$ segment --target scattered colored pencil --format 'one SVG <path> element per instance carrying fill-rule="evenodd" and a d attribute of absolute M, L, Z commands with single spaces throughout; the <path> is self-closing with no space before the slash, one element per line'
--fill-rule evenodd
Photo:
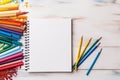
<path fill-rule="evenodd" d="M 86 74 L 88 76 L 90 73 L 96 62 L 100 55 L 102 51 L 102 49 L 101 49 L 96 56 L 93 62 L 88 70 Z"/>
<path fill-rule="evenodd" d="M 88 54 L 83 57 L 78 64 L 78 68 L 90 55 L 99 47 L 100 43 L 98 44 L 91 49 L 88 53 Z"/>
<path fill-rule="evenodd" d="M 92 43 L 94 44 L 90 45 L 90 46 L 83 55 L 82 57 L 85 57 L 83 56 L 87 55 L 88 52 L 99 42 L 102 38 L 101 36 L 99 39 L 95 40 L 96 41 Z"/>
<path fill-rule="evenodd" d="M 76 61 L 74 65 L 75 65 L 75 69 L 77 72 L 77 66 L 78 62 L 77 62 L 79 59 L 80 54 L 82 46 L 83 39 L 83 35 L 80 39 L 80 41 L 78 45 L 78 53 L 76 57 Z"/>

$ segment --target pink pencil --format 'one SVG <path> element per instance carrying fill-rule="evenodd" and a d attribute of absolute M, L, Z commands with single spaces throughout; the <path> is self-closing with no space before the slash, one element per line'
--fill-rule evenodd
<path fill-rule="evenodd" d="M 21 56 L 23 56 L 23 54 L 24 53 L 20 52 L 19 53 L 12 55 L 11 56 L 0 59 L 0 63 L 1 62 L 8 60 Z"/>

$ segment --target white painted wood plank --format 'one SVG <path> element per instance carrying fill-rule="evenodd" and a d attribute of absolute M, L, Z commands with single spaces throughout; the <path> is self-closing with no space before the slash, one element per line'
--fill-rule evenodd
<path fill-rule="evenodd" d="M 94 69 L 120 69 L 120 48 L 108 48 L 104 47 L 102 52 L 95 65 L 94 64 Z M 101 47 L 99 47 L 92 55 L 88 57 L 84 63 L 78 68 L 80 69 L 88 69 L 92 63 L 95 58 Z M 75 48 L 74 47 L 75 52 L 74 50 L 75 55 L 74 53 L 74 59 L 73 59 L 74 61 L 76 56 L 76 52 L 77 52 Z"/>
<path fill-rule="evenodd" d="M 87 80 L 107 80 L 105 79 L 112 80 L 119 80 L 120 78 L 120 70 L 109 70 L 111 71 L 107 70 L 103 71 L 104 70 L 93 70 L 88 77 L 87 75 L 86 77 L 86 70 L 79 70 L 78 72 L 70 73 L 27 73 L 23 71 L 19 71 L 19 72 L 18 76 L 13 79 L 16 80 L 62 80 L 60 79 L 65 80 L 80 80 L 78 79 Z"/>
<path fill-rule="evenodd" d="M 109 16 L 113 13 L 120 13 L 119 5 L 115 4 L 106 5 L 100 6 L 95 6 L 94 2 L 93 2 L 90 0 L 74 0 L 76 1 L 72 0 L 61 0 L 63 1 L 51 0 L 53 1 L 45 0 L 40 2 L 40 0 L 39 1 L 37 0 L 38 2 L 37 4 L 35 0 L 32 4 L 31 2 L 29 9 L 30 7 L 30 12 L 32 12 L 31 17 L 74 17 L 72 18 L 88 17 L 95 18 L 95 16 L 98 20 L 99 18 L 101 19 L 108 19 L 106 18 L 105 17 L 105 16 L 110 18 L 107 18 L 109 19 L 113 16 Z M 35 2 L 36 4 L 33 3 Z M 103 15 L 104 17 L 102 17 Z"/>
<path fill-rule="evenodd" d="M 102 44 L 100 45 L 105 46 L 120 46 L 120 36 L 119 38 L 120 32 L 120 28 L 119 23 L 118 23 L 115 21 L 111 22 L 113 21 L 108 22 L 110 21 L 106 21 L 102 22 L 103 21 L 98 22 L 94 20 L 90 19 L 86 19 L 82 20 L 78 20 L 74 21 L 73 26 L 73 36 L 74 46 L 77 46 L 74 44 L 77 44 L 76 40 L 77 41 L 78 41 L 80 37 L 81 36 L 83 35 L 85 39 L 85 40 L 91 38 L 89 37 L 93 37 L 93 40 L 99 38 L 101 36 L 103 37 L 101 41 Z"/>

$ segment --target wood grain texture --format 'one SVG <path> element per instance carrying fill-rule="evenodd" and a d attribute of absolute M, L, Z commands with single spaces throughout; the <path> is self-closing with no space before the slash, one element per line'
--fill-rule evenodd
<path fill-rule="evenodd" d="M 28 73 L 24 71 L 24 67 L 19 71 L 18 76 L 13 79 L 16 80 L 62 80 L 87 80 L 107 80 L 105 79 L 112 80 L 120 80 L 120 36 L 120 11 L 120 5 L 118 4 L 101 4 L 96 6 L 96 3 L 92 1 L 94 1 L 95 0 L 31 0 L 31 2 L 28 10 L 30 11 L 29 17 L 34 18 L 68 18 L 68 17 L 73 19 L 73 59 L 74 61 L 77 54 L 77 45 L 82 34 L 84 37 L 84 41 L 90 38 L 91 37 L 93 37 L 93 41 L 101 36 L 104 38 L 101 41 L 101 46 L 86 60 L 84 64 L 81 65 L 78 72 L 70 73 Z M 103 51 L 94 67 L 94 69 L 91 73 L 89 77 L 85 75 L 86 71 L 90 65 L 93 60 L 93 59 L 100 48 L 103 48 Z M 117 0 L 119 4 L 120 1 L 118 0 Z"/>
<path fill-rule="evenodd" d="M 65 80 L 79 80 L 77 79 L 82 80 L 107 80 L 105 79 L 112 80 L 119 80 L 120 78 L 120 70 L 93 70 L 89 76 L 87 76 L 85 75 L 87 71 L 85 70 L 79 70 L 78 72 L 70 73 L 26 73 L 23 71 L 19 71 L 19 75 L 13 79 L 16 80 L 62 80 L 60 79 Z"/>

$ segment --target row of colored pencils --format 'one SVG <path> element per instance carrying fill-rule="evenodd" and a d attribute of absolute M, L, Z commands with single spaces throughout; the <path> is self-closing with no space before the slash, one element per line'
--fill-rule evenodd
<path fill-rule="evenodd" d="M 88 41 L 87 40 L 84 46 L 82 48 L 83 39 L 83 35 L 80 39 L 78 46 L 78 50 L 75 63 L 73 65 L 73 70 L 77 71 L 78 70 L 78 66 L 79 68 L 83 62 L 97 49 L 101 43 L 99 41 L 103 38 L 101 37 L 93 42 L 94 43 L 90 44 L 92 39 L 91 37 Z M 93 62 L 88 70 L 89 71 L 85 74 L 88 75 L 89 75 L 89 74 L 91 71 L 98 58 L 101 53 L 102 49 L 101 49 L 96 56 Z"/>
<path fill-rule="evenodd" d="M 20 41 L 23 36 L 24 36 L 24 32 L 26 31 L 27 23 L 26 24 L 27 20 L 27 16 L 25 15 L 29 12 L 22 12 L 19 8 L 19 6 L 17 2 L 12 2 L 10 1 L 14 1 L 13 0 L 9 0 L 10 3 L 2 5 L 0 5 L 0 80 L 12 80 L 12 76 L 16 75 L 19 68 L 24 64 L 23 62 L 24 54 L 23 56 L 22 42 Z"/>

